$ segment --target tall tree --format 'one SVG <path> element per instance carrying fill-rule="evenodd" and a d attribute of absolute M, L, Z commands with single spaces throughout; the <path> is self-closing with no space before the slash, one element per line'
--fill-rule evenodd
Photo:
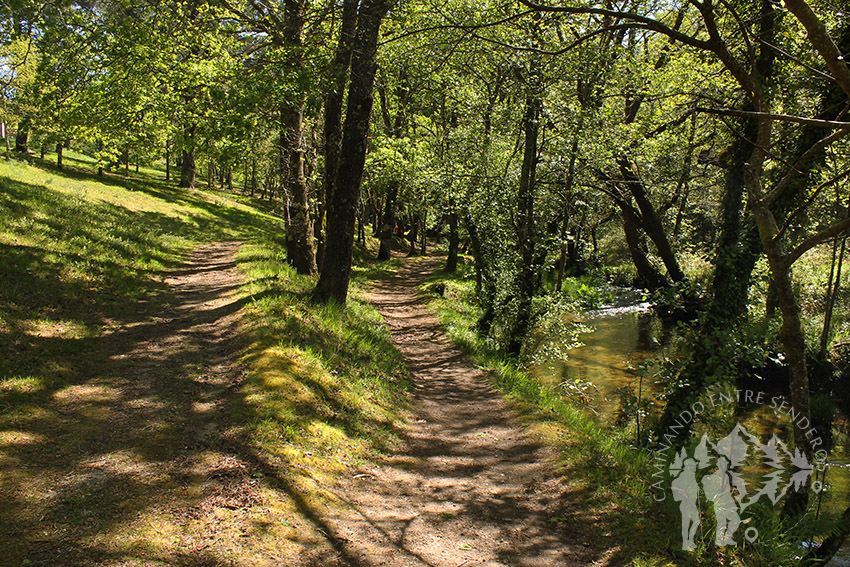
<path fill-rule="evenodd" d="M 344 95 L 357 23 L 358 0 L 343 0 L 343 5 L 338 42 L 328 72 L 330 83 L 325 97 L 323 131 L 324 153 L 324 174 L 322 182 L 322 190 L 317 201 L 317 213 L 315 221 L 315 234 L 317 238 L 317 263 L 320 267 L 323 262 L 325 243 L 323 228 L 326 209 L 326 201 L 329 195 L 333 194 L 337 175 L 342 131 L 342 112 Z"/>
<path fill-rule="evenodd" d="M 301 88 L 280 102 L 281 177 L 288 193 L 289 201 L 286 236 L 287 258 L 299 274 L 312 274 L 316 272 L 316 265 L 306 183 L 304 175 L 304 144 L 303 119 L 306 94 Z M 287 71 L 298 77 L 303 74 L 304 64 L 302 46 L 302 31 L 304 19 L 305 3 L 301 0 L 285 0 L 285 18 L 283 34 L 287 51 Z"/>
<path fill-rule="evenodd" d="M 327 243 L 320 276 L 313 295 L 318 301 L 327 302 L 332 301 L 342 304 L 346 302 L 350 278 L 356 213 L 359 200 L 373 98 L 373 85 L 376 72 L 376 56 L 381 22 L 393 4 L 393 0 L 364 0 L 359 8 L 355 37 L 352 46 L 351 75 L 348 96 L 345 123 L 343 130 L 336 182 L 332 193 L 326 196 L 328 201 L 327 218 Z"/>

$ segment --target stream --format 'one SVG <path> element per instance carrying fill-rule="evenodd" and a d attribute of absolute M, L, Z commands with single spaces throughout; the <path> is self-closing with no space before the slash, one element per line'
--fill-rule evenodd
<path fill-rule="evenodd" d="M 575 385 L 580 388 L 582 401 L 598 424 L 609 426 L 617 422 L 622 410 L 622 388 L 629 387 L 632 394 L 639 394 L 659 405 L 657 397 L 663 390 L 663 385 L 649 379 L 640 379 L 636 368 L 649 358 L 661 355 L 675 335 L 675 325 L 656 316 L 649 303 L 642 301 L 640 293 L 634 290 L 622 290 L 617 301 L 575 316 L 575 320 L 588 329 L 579 335 L 580 344 L 569 349 L 567 358 L 534 365 L 530 371 L 543 382 L 571 386 L 571 391 L 575 392 Z M 835 446 L 831 455 L 824 483 L 825 489 L 820 498 L 820 515 L 839 516 L 850 502 L 850 427 L 845 419 L 834 428 Z M 745 418 L 745 426 L 762 437 L 777 428 L 775 421 L 751 415 Z M 850 567 L 850 542 L 846 544 L 827 567 Z M 815 495 L 812 499 L 816 506 L 819 497 Z"/>

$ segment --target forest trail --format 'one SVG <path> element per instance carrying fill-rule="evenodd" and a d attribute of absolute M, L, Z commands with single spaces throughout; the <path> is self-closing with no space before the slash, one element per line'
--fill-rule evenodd
<path fill-rule="evenodd" d="M 234 258 L 240 242 L 222 242 L 199 247 L 163 278 L 163 293 L 139 300 L 128 320 L 114 321 L 111 329 L 87 343 L 90 348 L 70 368 L 72 385 L 55 390 L 34 416 L 20 422 L 18 435 L 31 442 L 3 446 L 0 455 L 0 506 L 0 549 L 5 549 L 0 565 L 86 566 L 171 564 L 202 567 L 229 564 L 222 557 L 250 556 L 255 539 L 244 536 L 260 512 L 269 520 L 280 522 L 260 508 L 262 486 L 250 473 L 259 466 L 228 416 L 244 374 L 233 359 L 240 309 L 244 301 L 239 292 L 242 278 Z M 280 561 L 252 561 L 252 565 L 278 565 Z"/>
<path fill-rule="evenodd" d="M 536 567 L 607 565 L 613 550 L 600 550 L 604 539 L 579 510 L 579 495 L 554 474 L 555 454 L 530 438 L 519 425 L 514 414 L 490 386 L 488 377 L 442 334 L 437 318 L 417 298 L 417 285 L 438 267 L 438 258 L 408 261 L 394 274 L 378 282 L 368 297 L 387 320 L 394 341 L 402 352 L 413 376 L 412 402 L 413 418 L 406 432 L 405 447 L 382 466 L 361 471 L 344 486 L 345 497 L 356 512 L 355 517 L 338 517 L 329 522 L 346 555 L 345 563 L 364 566 L 421 567 L 499 566 Z"/>
<path fill-rule="evenodd" d="M 6 550 L 8 564 L 118 567 L 163 564 L 208 567 L 221 565 L 387 567 L 560 567 L 610 564 L 612 552 L 580 503 L 581 495 L 554 474 L 556 455 L 528 437 L 487 379 L 440 331 L 437 319 L 416 299 L 417 284 L 438 265 L 435 257 L 408 262 L 392 276 L 378 281 L 369 298 L 383 315 L 413 374 L 412 417 L 400 451 L 325 488 L 339 498 L 315 507 L 285 479 L 286 471 L 256 455 L 235 412 L 244 415 L 245 403 L 238 389 L 245 376 L 235 359 L 240 309 L 247 299 L 239 291 L 243 278 L 233 257 L 241 243 L 225 242 L 199 247 L 163 280 L 168 292 L 138 303 L 132 320 L 117 321 L 112 331 L 96 339 L 74 371 L 77 381 L 55 392 L 37 415 L 20 424 L 19 441 L 0 450 L 0 547 Z"/>

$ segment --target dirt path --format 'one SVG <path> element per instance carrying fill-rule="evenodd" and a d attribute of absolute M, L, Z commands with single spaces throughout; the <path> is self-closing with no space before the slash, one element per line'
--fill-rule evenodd
<path fill-rule="evenodd" d="M 17 443 L 0 443 L 0 565 L 88 566 L 149 565 L 280 565 L 287 540 L 263 537 L 260 526 L 282 525 L 282 515 L 274 506 L 291 501 L 284 492 L 265 488 L 256 471 L 264 466 L 250 455 L 237 423 L 230 420 L 230 409 L 241 400 L 237 392 L 244 373 L 234 364 L 236 325 L 243 300 L 238 293 L 242 278 L 233 257 L 240 243 L 225 242 L 198 248 L 163 281 L 170 290 L 139 303 L 129 319 L 115 322 L 112 331 L 87 341 L 85 350 L 70 360 L 66 382 L 45 393 L 38 411 L 30 410 L 13 424 Z"/>
<path fill-rule="evenodd" d="M 283 478 L 286 473 L 253 452 L 243 427 L 245 404 L 238 389 L 244 374 L 234 362 L 239 312 L 245 300 L 238 292 L 242 279 L 233 257 L 240 244 L 227 242 L 201 247 L 165 279 L 168 291 L 138 304 L 129 319 L 116 321 L 112 332 L 91 339 L 80 354 L 69 358 L 66 381 L 40 394 L 38 409 L 8 422 L 14 426 L 0 434 L 0 565 L 124 566 L 177 565 L 192 567 L 282 565 L 368 567 L 555 566 L 609 564 L 598 538 L 576 512 L 576 495 L 552 474 L 553 455 L 526 436 L 497 394 L 487 384 L 487 377 L 446 340 L 435 318 L 415 299 L 416 285 L 436 266 L 434 258 L 406 264 L 397 274 L 381 282 L 370 298 L 383 314 L 414 375 L 414 419 L 407 432 L 405 448 L 383 465 L 360 471 L 332 489 L 341 500 L 314 507 Z"/>
<path fill-rule="evenodd" d="M 356 513 L 353 517 L 343 515 L 330 522 L 346 553 L 345 563 L 366 566 L 381 565 L 402 567 L 531 566 L 607 565 L 606 554 L 598 552 L 600 538 L 576 519 L 571 489 L 553 475 L 553 454 L 529 438 L 516 422 L 515 416 L 488 384 L 488 378 L 440 332 L 437 319 L 416 299 L 416 290 L 423 277 L 435 270 L 436 258 L 407 263 L 394 276 L 380 282 L 369 298 L 383 315 L 414 376 L 413 403 L 415 418 L 407 432 L 406 449 L 384 466 L 361 472 L 342 491 Z"/>

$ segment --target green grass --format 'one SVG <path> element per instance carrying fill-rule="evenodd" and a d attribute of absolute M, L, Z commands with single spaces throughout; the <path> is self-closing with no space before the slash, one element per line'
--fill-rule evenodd
<path fill-rule="evenodd" d="M 251 539 L 240 536 L 246 514 L 225 509 L 215 525 L 222 542 L 210 564 L 255 564 L 251 557 L 265 546 L 294 555 L 328 544 L 311 511 L 333 503 L 326 481 L 396 445 L 405 410 L 406 370 L 378 313 L 360 297 L 360 282 L 386 268 L 368 268 L 358 273 L 347 309 L 312 305 L 306 297 L 315 280 L 295 275 L 284 262 L 283 223 L 268 202 L 214 191 L 179 189 L 163 182 L 160 171 L 97 176 L 83 157 L 68 151 L 63 171 L 49 165 L 0 161 L 0 508 L 0 545 L 9 564 L 44 563 L 37 554 L 51 545 L 85 556 L 90 565 L 111 554 L 118 559 L 174 564 L 190 538 L 209 529 L 201 517 L 189 520 L 168 510 L 191 510 L 204 490 L 205 476 L 195 475 L 178 483 L 166 476 L 148 478 L 109 474 L 88 464 L 90 459 L 106 459 L 130 470 L 161 470 L 176 455 L 186 453 L 182 436 L 192 424 L 193 381 L 204 362 L 204 353 L 176 353 L 164 359 L 174 367 L 170 377 L 142 399 L 125 399 L 121 381 L 135 376 L 119 354 L 139 345 L 127 343 L 125 330 L 152 324 L 167 311 L 172 296 L 163 280 L 183 264 L 186 253 L 201 243 L 225 240 L 244 241 L 237 260 L 246 281 L 236 292 L 242 309 L 238 356 L 247 376 L 225 408 L 242 456 L 254 465 L 264 506 L 249 509 L 251 523 L 265 530 Z M 213 451 L 188 452 L 201 468 L 212 466 L 221 455 Z M 122 424 L 121 437 L 115 437 L 116 423 Z"/>
<path fill-rule="evenodd" d="M 527 421 L 559 449 L 562 472 L 588 494 L 588 502 L 605 520 L 606 528 L 618 542 L 630 542 L 624 553 L 631 557 L 644 556 L 642 565 L 663 565 L 669 558 L 670 538 L 674 535 L 659 529 L 658 514 L 669 514 L 668 510 L 656 509 L 654 515 L 640 513 L 652 506 L 647 480 L 652 472 L 648 454 L 629 446 L 622 434 L 598 426 L 583 410 L 572 405 L 561 396 L 556 386 L 543 384 L 517 365 L 514 360 L 479 336 L 473 326 L 482 313 L 475 301 L 475 285 L 462 268 L 457 275 L 437 273 L 426 279 L 419 291 L 428 299 L 429 307 L 436 312 L 444 329 L 453 342 L 470 355 L 476 364 L 489 371 L 495 384 L 524 415 Z M 445 287 L 442 295 L 430 291 L 437 282 Z M 669 517 L 670 524 L 675 526 L 676 518 Z"/>
<path fill-rule="evenodd" d="M 408 385 L 407 372 L 401 355 L 392 344 L 389 332 L 378 312 L 361 297 L 358 282 L 354 283 L 350 300 L 344 310 L 335 305 L 314 305 L 308 297 L 314 282 L 313 278 L 298 276 L 284 261 L 284 251 L 266 243 L 243 246 L 238 258 L 247 276 L 246 290 L 254 299 L 247 304 L 245 332 L 248 346 L 243 360 L 251 371 L 245 394 L 251 414 L 242 417 L 251 423 L 257 444 L 264 452 L 299 466 L 309 466 L 311 475 L 338 471 L 392 447 L 397 442 L 406 402 L 404 395 Z"/>
<path fill-rule="evenodd" d="M 0 290 L 0 378 L 37 374 L 49 378 L 62 373 L 66 357 L 86 348 L 87 342 L 134 315 L 138 302 L 148 300 L 164 291 L 162 280 L 167 271 L 179 263 L 181 255 L 199 243 L 225 239 L 272 237 L 282 232 L 280 220 L 228 198 L 202 191 L 189 192 L 140 179 L 99 178 L 73 170 L 58 172 L 19 163 L 0 162 L 0 271 L 3 283 Z M 0 397 L 0 407 L 9 402 Z"/>

